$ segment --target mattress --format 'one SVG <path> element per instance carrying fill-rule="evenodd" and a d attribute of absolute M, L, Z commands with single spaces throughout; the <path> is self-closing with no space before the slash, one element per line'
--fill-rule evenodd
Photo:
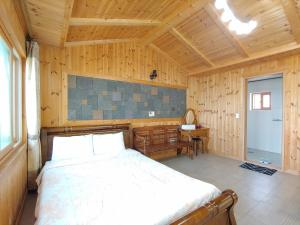
<path fill-rule="evenodd" d="M 218 196 L 222 192 L 213 185 L 190 177 L 176 171 L 160 163 L 150 159 L 133 150 L 129 149 L 113 157 L 100 157 L 94 156 L 90 158 L 82 159 L 60 161 L 56 162 L 52 161 L 47 162 L 37 180 L 38 184 L 38 197 L 35 214 L 36 218 L 36 225 L 98 225 L 102 224 L 107 225 L 158 225 L 169 224 L 198 208 Z"/>

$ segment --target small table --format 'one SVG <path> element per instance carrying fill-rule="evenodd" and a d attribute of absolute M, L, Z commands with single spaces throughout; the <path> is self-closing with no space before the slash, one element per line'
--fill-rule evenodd
<path fill-rule="evenodd" d="M 180 129 L 180 134 L 189 138 L 189 141 L 192 141 L 192 138 L 199 137 L 203 142 L 203 150 L 204 152 L 208 152 L 208 148 L 209 134 L 209 128 L 202 127 L 204 128 L 198 128 L 194 130 L 184 130 Z"/>

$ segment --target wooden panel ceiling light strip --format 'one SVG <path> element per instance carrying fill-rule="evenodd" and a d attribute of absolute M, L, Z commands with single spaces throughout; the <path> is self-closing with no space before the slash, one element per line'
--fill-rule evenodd
<path fill-rule="evenodd" d="M 297 43 L 300 43 L 300 16 L 297 10 L 297 6 L 295 1 L 293 0 L 281 0 L 281 3 L 283 7 L 285 14 L 288 20 L 291 27 L 291 29 Z"/>
<path fill-rule="evenodd" d="M 172 28 L 179 24 L 181 22 L 189 17 L 205 6 L 209 1 L 210 0 L 188 0 L 186 1 L 182 1 L 181 5 L 169 16 L 163 21 L 162 21 L 161 25 L 152 30 L 152 31 L 141 40 L 141 44 L 146 45 L 147 45 L 152 42 L 157 38 L 168 31 Z"/>
<path fill-rule="evenodd" d="M 215 23 L 222 31 L 231 43 L 241 55 L 241 56 L 245 57 L 249 57 L 249 55 L 238 39 L 231 33 L 225 24 L 221 21 L 220 20 L 219 15 L 215 7 L 210 3 L 204 7 L 205 9 L 205 10 Z"/>
<path fill-rule="evenodd" d="M 174 28 L 173 27 L 170 31 L 171 34 L 175 37 L 193 52 L 197 54 L 209 67 L 215 66 L 213 62 L 208 59 L 203 53 L 192 44 L 190 40 L 186 39 L 183 35 Z"/>
<path fill-rule="evenodd" d="M 95 18 L 78 18 L 72 17 L 69 22 L 71 26 L 92 26 L 96 25 L 101 26 L 157 26 L 161 24 L 160 21 L 154 20 L 131 19 L 113 19 Z"/>

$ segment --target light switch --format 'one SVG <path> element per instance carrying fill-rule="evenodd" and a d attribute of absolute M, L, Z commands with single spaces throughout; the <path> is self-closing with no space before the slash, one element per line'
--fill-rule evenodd
<path fill-rule="evenodd" d="M 155 117 L 155 111 L 149 111 L 149 117 Z"/>
<path fill-rule="evenodd" d="M 240 113 L 235 113 L 235 118 L 238 119 L 240 118 Z"/>

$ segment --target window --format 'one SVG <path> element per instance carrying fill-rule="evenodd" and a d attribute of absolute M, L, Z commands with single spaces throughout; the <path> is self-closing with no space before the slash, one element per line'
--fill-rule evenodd
<path fill-rule="evenodd" d="M 250 109 L 253 110 L 271 110 L 271 92 L 263 92 L 259 93 L 250 93 Z"/>
<path fill-rule="evenodd" d="M 21 62 L 19 57 L 16 51 L 10 47 L 4 39 L 0 36 L 0 92 L 1 90 L 0 99 L 1 108 L 0 113 L 0 151 L 8 148 L 18 144 L 21 139 L 22 128 L 21 125 Z"/>

